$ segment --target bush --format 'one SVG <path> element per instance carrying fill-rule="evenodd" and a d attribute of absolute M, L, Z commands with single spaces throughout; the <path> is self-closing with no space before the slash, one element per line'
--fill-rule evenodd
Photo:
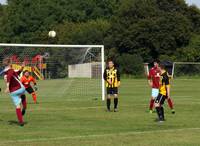
<path fill-rule="evenodd" d="M 119 69 L 122 74 L 132 75 L 137 76 L 142 76 L 144 71 L 143 70 L 143 58 L 142 60 L 141 56 L 135 54 L 131 55 L 133 54 L 123 54 L 120 56 L 119 57 L 116 61 L 118 65 L 119 63 Z"/>

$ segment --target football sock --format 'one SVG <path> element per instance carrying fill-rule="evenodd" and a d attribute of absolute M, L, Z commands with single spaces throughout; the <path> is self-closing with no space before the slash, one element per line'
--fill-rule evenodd
<path fill-rule="evenodd" d="M 23 108 L 24 109 L 28 108 L 27 107 L 26 96 L 24 95 L 21 96 Z"/>
<path fill-rule="evenodd" d="M 110 110 L 111 99 L 107 99 L 107 109 Z"/>
<path fill-rule="evenodd" d="M 161 112 L 162 119 L 160 120 L 164 120 L 164 109 L 165 108 L 161 107 L 160 106 Z"/>
<path fill-rule="evenodd" d="M 173 103 L 171 98 L 168 98 L 167 101 L 168 101 L 168 105 L 170 108 L 171 109 L 175 108 L 173 107 Z"/>
<path fill-rule="evenodd" d="M 118 103 L 118 98 L 114 98 L 114 109 L 117 109 Z"/>
<path fill-rule="evenodd" d="M 20 108 L 16 108 L 16 113 L 18 120 L 20 124 L 23 123 L 23 119 L 21 109 Z"/>
<path fill-rule="evenodd" d="M 35 104 L 37 101 L 37 97 L 35 93 L 36 92 L 32 93 L 32 97 Z"/>
<path fill-rule="evenodd" d="M 159 120 L 162 120 L 162 114 L 161 107 L 156 107 L 156 109 Z"/>
<path fill-rule="evenodd" d="M 151 99 L 150 101 L 149 110 L 153 110 L 154 103 L 154 99 Z"/>

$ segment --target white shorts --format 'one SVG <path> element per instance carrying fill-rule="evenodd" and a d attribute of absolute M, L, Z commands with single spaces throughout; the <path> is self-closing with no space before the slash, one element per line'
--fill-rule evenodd
<path fill-rule="evenodd" d="M 159 89 L 153 88 L 152 87 L 152 91 L 151 95 L 153 98 L 154 100 L 159 94 Z"/>

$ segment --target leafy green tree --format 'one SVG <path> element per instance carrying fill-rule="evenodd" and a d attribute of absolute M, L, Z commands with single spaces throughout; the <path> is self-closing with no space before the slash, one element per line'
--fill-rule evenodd
<path fill-rule="evenodd" d="M 114 42 L 112 47 L 118 48 L 120 53 L 139 53 L 145 60 L 149 58 L 148 56 L 153 56 L 151 57 L 156 58 L 163 54 L 169 55 L 173 54 L 175 49 L 188 45 L 190 38 L 190 21 L 183 15 L 181 13 L 165 12 L 157 8 L 160 5 L 157 5 L 156 1 L 148 0 L 133 0 L 129 0 L 121 6 L 118 14 L 113 21 L 112 25 L 111 34 L 112 32 Z"/>
<path fill-rule="evenodd" d="M 121 72 L 128 75 L 132 75 L 139 76 L 143 75 L 143 58 L 142 60 L 141 56 L 134 54 L 133 55 L 129 54 L 122 54 L 122 55 L 118 57 L 116 61 L 119 66 Z"/>

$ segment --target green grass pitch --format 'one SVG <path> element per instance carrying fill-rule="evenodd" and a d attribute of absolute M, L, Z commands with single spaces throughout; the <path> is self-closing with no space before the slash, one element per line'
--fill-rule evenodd
<path fill-rule="evenodd" d="M 65 146 L 63 145 L 72 146 L 147 146 L 200 146 L 200 79 L 174 80 L 173 82 L 171 95 L 175 103 L 176 114 L 172 115 L 165 102 L 166 122 L 159 124 L 153 121 L 156 117 L 156 113 L 150 114 L 148 112 L 148 106 L 150 95 L 150 90 L 147 85 L 147 81 L 142 79 L 122 79 L 122 84 L 120 89 L 119 112 L 116 113 L 112 112 L 110 113 L 105 111 L 105 102 L 102 102 L 101 99 L 95 100 L 101 94 L 95 88 L 91 90 L 86 90 L 86 86 L 82 87 L 78 83 L 85 79 L 75 81 L 65 80 L 59 80 L 41 81 L 39 84 L 38 98 L 40 103 L 36 105 L 32 104 L 32 100 L 30 96 L 28 98 L 28 110 L 24 120 L 28 123 L 24 127 L 20 127 L 15 124 L 16 118 L 14 107 L 8 95 L 1 93 L 0 98 L 0 146 Z M 95 81 L 89 81 L 93 83 L 85 82 L 86 85 L 91 85 L 95 84 Z M 3 81 L 1 81 L 1 87 L 3 87 Z"/>

